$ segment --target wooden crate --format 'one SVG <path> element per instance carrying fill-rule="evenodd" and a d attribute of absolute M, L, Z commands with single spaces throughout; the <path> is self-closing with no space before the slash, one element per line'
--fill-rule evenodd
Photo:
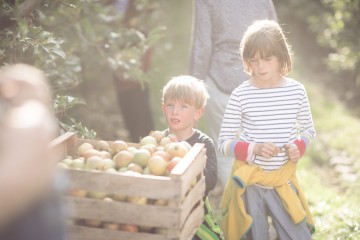
<path fill-rule="evenodd" d="M 110 193 L 120 193 L 124 195 L 145 197 L 149 199 L 163 199 L 168 201 L 168 205 L 164 206 L 149 204 L 142 205 L 118 201 L 109 202 L 88 198 L 65 196 L 66 205 L 69 210 L 69 217 L 73 219 L 92 219 L 123 224 L 132 224 L 153 229 L 161 229 L 166 231 L 140 232 L 131 232 L 90 227 L 73 224 L 69 226 L 69 238 L 75 240 L 101 239 L 132 240 L 179 240 L 192 239 L 203 218 L 203 196 L 205 189 L 205 179 L 203 173 L 206 161 L 204 144 L 196 143 L 171 172 L 169 176 L 163 176 L 143 175 L 131 176 L 121 173 L 117 174 L 95 171 L 90 171 L 67 169 L 63 169 L 69 181 L 69 188 L 82 189 L 89 191 L 98 191 Z M 52 149 L 59 155 L 61 159 L 68 155 L 76 155 L 76 149 L 83 142 L 93 143 L 95 140 L 88 140 L 78 139 L 74 133 L 67 133 L 54 140 L 51 144 Z M 138 146 L 138 144 L 129 143 L 130 146 Z"/>

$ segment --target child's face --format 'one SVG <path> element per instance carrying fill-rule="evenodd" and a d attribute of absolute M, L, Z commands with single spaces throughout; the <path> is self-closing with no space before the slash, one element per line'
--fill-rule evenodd
<path fill-rule="evenodd" d="M 203 112 L 203 109 L 196 109 L 194 105 L 189 104 L 179 101 L 170 99 L 165 103 L 162 104 L 162 109 L 168 125 L 169 129 L 173 132 L 184 132 L 192 130 L 195 124 L 200 118 Z"/>
<path fill-rule="evenodd" d="M 280 69 L 280 65 L 277 57 L 273 55 L 273 56 L 266 57 L 262 59 L 258 53 L 254 58 L 250 59 L 250 65 L 252 72 L 253 79 L 259 81 L 277 81 L 281 76 Z"/>

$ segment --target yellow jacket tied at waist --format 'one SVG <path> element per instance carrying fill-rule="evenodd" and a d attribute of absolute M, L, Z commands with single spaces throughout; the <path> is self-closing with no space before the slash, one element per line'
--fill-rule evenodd
<path fill-rule="evenodd" d="M 258 184 L 267 187 L 273 187 L 279 195 L 284 207 L 287 211 L 295 224 L 299 223 L 306 218 L 307 225 L 311 233 L 315 232 L 315 230 L 313 218 L 303 192 L 300 187 L 295 173 L 296 171 L 296 164 L 289 162 L 281 168 L 270 172 L 266 172 L 256 165 L 250 165 L 244 162 L 235 160 L 232 168 L 231 177 L 226 186 L 221 202 L 221 206 L 223 218 L 221 225 L 226 239 L 231 240 L 241 239 L 247 233 L 251 226 L 252 222 L 251 216 L 246 213 L 244 203 L 242 197 L 246 187 L 254 184 Z M 294 185 L 292 186 L 289 185 L 289 180 Z M 297 189 L 295 192 L 293 188 Z"/>

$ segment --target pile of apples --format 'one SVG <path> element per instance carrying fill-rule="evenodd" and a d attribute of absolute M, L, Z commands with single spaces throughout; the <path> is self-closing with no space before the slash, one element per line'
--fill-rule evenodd
<path fill-rule="evenodd" d="M 83 170 L 88 171 L 101 171 L 115 174 L 136 175 L 140 174 L 162 176 L 167 176 L 171 171 L 182 159 L 191 148 L 190 144 L 184 141 L 179 142 L 174 134 L 165 135 L 162 131 L 154 130 L 147 136 L 143 137 L 137 145 L 139 147 L 129 146 L 124 140 L 119 140 L 111 142 L 101 140 L 91 143 L 85 142 L 78 146 L 76 156 L 68 156 L 56 164 L 59 168 Z M 169 201 L 162 199 L 148 199 L 144 197 L 134 196 L 126 196 L 120 193 L 110 194 L 105 192 L 91 191 L 87 191 L 83 189 L 69 189 L 67 195 L 78 197 L 86 197 L 105 201 L 109 202 L 116 201 L 128 202 L 141 205 L 150 204 L 161 206 L 166 206 Z M 86 219 L 76 220 L 76 224 L 82 224 L 92 227 L 100 227 L 113 230 L 119 230 L 133 232 L 144 231 L 144 227 L 126 224 L 108 223 L 97 220 Z M 156 232 L 162 230 L 156 228 Z"/>
<path fill-rule="evenodd" d="M 103 140 L 99 140 L 92 144 L 87 142 L 83 143 L 78 147 L 76 156 L 67 156 L 56 165 L 61 168 L 67 168 L 85 170 L 92 170 L 105 171 L 110 173 L 123 172 L 136 172 L 141 174 L 161 176 L 167 176 L 176 165 L 186 154 L 191 148 L 190 144 L 185 141 L 178 142 L 176 136 L 172 134 L 165 136 L 162 131 L 155 130 L 140 140 L 138 148 L 129 145 L 124 141 L 120 140 L 114 141 L 110 143 Z"/>

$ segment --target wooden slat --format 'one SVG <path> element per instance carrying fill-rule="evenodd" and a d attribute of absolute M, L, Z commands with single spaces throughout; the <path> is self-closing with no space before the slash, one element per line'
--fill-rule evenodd
<path fill-rule="evenodd" d="M 189 216 L 181 232 L 180 237 L 181 240 L 191 240 L 195 234 L 197 229 L 200 225 L 202 222 L 202 221 L 204 214 L 204 210 L 203 205 L 199 205 Z"/>
<path fill-rule="evenodd" d="M 173 181 L 168 177 L 145 175 L 140 175 L 132 176 L 124 174 L 113 174 L 104 172 L 76 170 L 70 169 L 64 169 L 63 171 L 67 176 L 70 182 L 69 187 L 75 189 L 81 189 L 111 193 L 121 193 L 122 195 L 141 196 L 154 199 L 159 199 L 157 198 L 174 200 L 180 198 L 178 188 L 179 190 L 180 181 Z"/>
<path fill-rule="evenodd" d="M 180 237 L 173 236 L 169 236 L 157 234 L 145 233 L 140 232 L 132 233 L 134 232 L 114 231 L 105 229 L 97 228 L 93 228 L 82 226 L 77 226 L 71 225 L 73 226 L 68 226 L 69 240 L 176 240 Z"/>
<path fill-rule="evenodd" d="M 69 208 L 69 217 L 77 219 L 93 219 L 110 222 L 133 224 L 143 226 L 153 227 L 176 228 L 180 229 L 178 221 L 181 209 L 168 206 L 142 205 L 125 202 L 108 202 L 96 199 L 72 197 L 65 197 L 65 202 Z"/>
<path fill-rule="evenodd" d="M 181 198 L 183 199 L 189 188 L 198 175 L 202 172 L 205 166 L 206 162 L 206 160 L 205 149 L 202 149 L 201 153 L 199 153 L 191 163 L 189 167 L 186 172 L 185 172 L 180 176 L 181 190 Z"/>
<path fill-rule="evenodd" d="M 68 132 L 63 135 L 60 136 L 49 143 L 49 148 L 51 152 L 51 153 L 54 157 L 55 161 L 59 161 L 61 160 L 71 152 L 71 150 L 70 150 L 76 143 L 76 134 L 71 132 Z"/>
<path fill-rule="evenodd" d="M 191 190 L 184 201 L 182 205 L 180 221 L 178 221 L 182 224 L 178 227 L 181 228 L 183 224 L 188 217 L 190 213 L 193 209 L 194 205 L 198 203 L 198 202 L 202 202 L 205 190 L 205 177 L 202 177 L 202 178 Z"/>

